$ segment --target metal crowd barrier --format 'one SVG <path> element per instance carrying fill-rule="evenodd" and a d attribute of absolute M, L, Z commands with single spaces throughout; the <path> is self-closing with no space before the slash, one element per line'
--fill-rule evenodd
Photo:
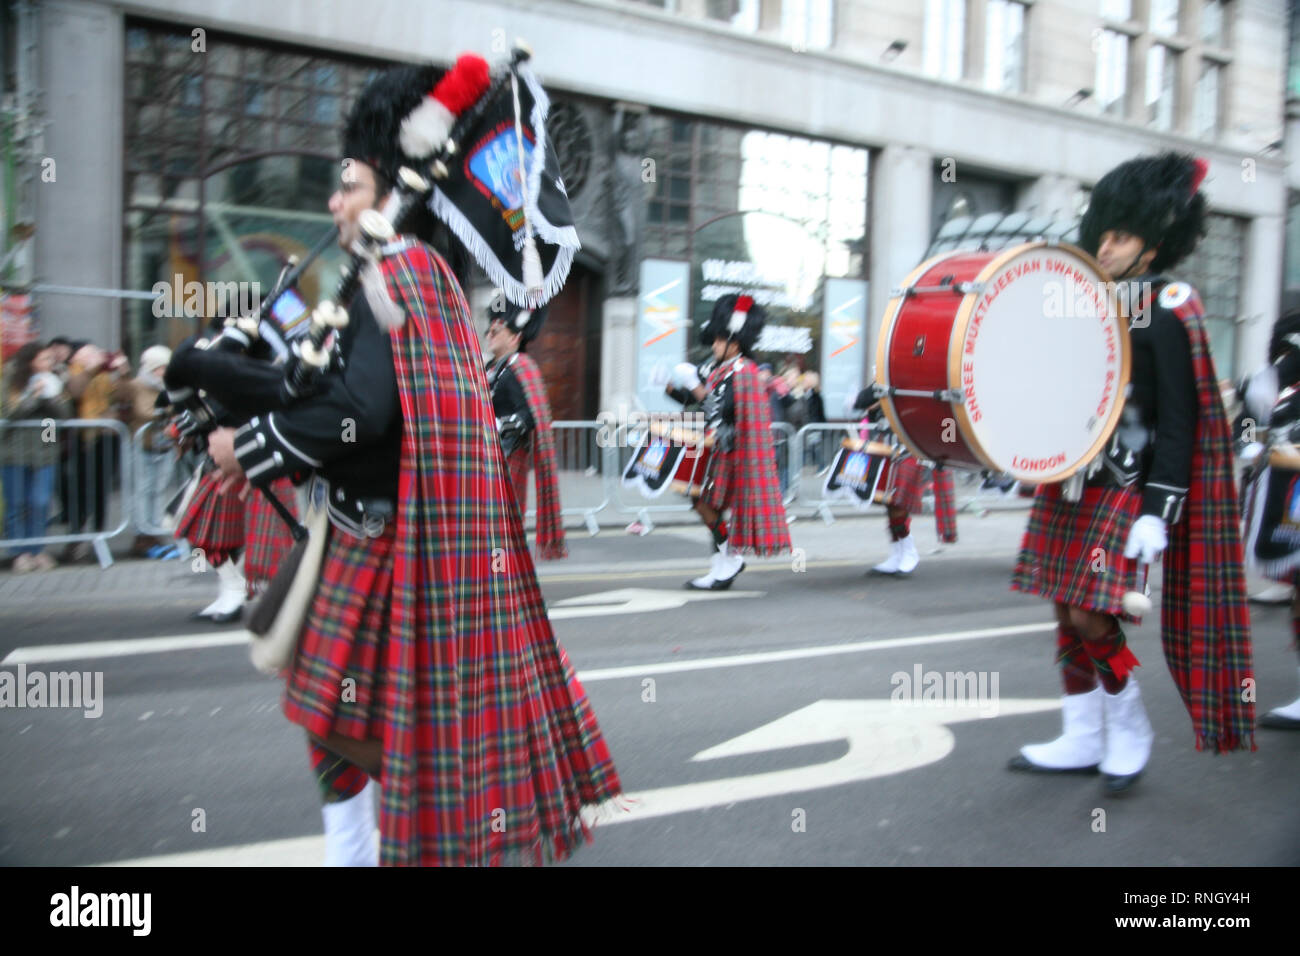
<path fill-rule="evenodd" d="M 794 441 L 801 465 L 794 502 L 798 506 L 810 508 L 829 525 L 835 522 L 834 509 L 840 508 L 851 514 L 864 513 L 855 504 L 845 499 L 826 499 L 823 494 L 826 473 L 841 445 L 839 438 L 859 436 L 858 422 L 810 423 L 800 429 Z M 982 516 L 988 510 L 982 505 L 984 476 L 980 473 L 963 469 L 952 469 L 955 476 L 954 493 L 960 495 L 962 486 L 978 485 L 974 491 L 959 500 L 957 507 L 959 513 L 972 512 Z M 932 513 L 934 506 L 933 489 L 928 487 L 922 497 L 922 509 L 927 513 Z M 1013 484 L 1008 492 L 999 491 L 998 496 L 1005 498 L 1015 493 L 1017 486 Z M 812 477 L 803 474 L 810 459 L 814 464 Z M 834 442 L 830 440 L 830 433 L 836 433 Z M 810 444 L 815 452 L 809 455 Z"/>
<path fill-rule="evenodd" d="M 0 537 L 0 550 L 74 544 L 90 542 L 101 568 L 106 568 L 114 562 L 106 541 L 127 530 L 131 520 L 132 480 L 131 453 L 134 446 L 129 431 L 121 421 L 107 419 L 69 419 L 65 420 L 40 420 L 0 421 L 0 430 L 9 433 L 0 438 L 9 444 L 15 431 L 37 431 L 41 442 L 59 445 L 59 460 L 54 466 L 53 488 L 44 526 L 48 531 L 51 524 L 64 523 L 68 525 L 67 533 L 14 538 Z M 118 492 L 118 522 L 110 527 L 115 485 Z M 5 488 L 6 527 L 0 530 L 0 535 L 8 535 L 9 489 Z M 57 520 L 49 514 L 57 507 L 62 511 Z M 87 524 L 104 526 L 82 530 Z"/>
<path fill-rule="evenodd" d="M 171 537 L 174 530 L 164 524 L 164 508 L 193 474 L 193 467 L 180 459 L 176 453 L 174 443 L 167 437 L 164 424 L 160 422 L 149 422 L 139 428 L 134 435 L 131 459 L 134 493 L 131 511 L 136 530 L 142 535 Z M 147 451 L 148 437 L 157 435 L 153 442 L 162 450 Z"/>
<path fill-rule="evenodd" d="M 582 515 L 590 534 L 594 536 L 600 531 L 596 515 L 607 507 L 610 502 L 608 476 L 607 448 L 601 447 L 599 430 L 604 426 L 599 421 L 556 421 L 551 424 L 556 448 L 557 466 L 561 482 L 561 516 Z M 525 518 L 536 518 L 536 508 L 527 510 Z M 593 504 L 589 499 L 597 497 L 600 502 Z M 572 503 L 575 497 L 582 503 L 576 505 Z M 565 479 L 566 471 L 571 476 Z"/>

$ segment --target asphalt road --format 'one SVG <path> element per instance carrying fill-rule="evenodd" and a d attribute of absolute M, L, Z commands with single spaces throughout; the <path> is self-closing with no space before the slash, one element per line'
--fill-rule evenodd
<path fill-rule="evenodd" d="M 863 571 L 886 553 L 881 520 L 797 521 L 793 558 L 750 564 L 728 596 L 696 599 L 681 584 L 708 564 L 702 530 L 664 527 L 645 537 L 571 530 L 571 558 L 541 569 L 558 636 L 581 674 L 631 800 L 631 808 L 598 821 L 594 842 L 565 865 L 1294 865 L 1300 862 L 1300 734 L 1263 730 L 1258 752 L 1218 757 L 1194 751 L 1189 721 L 1161 658 L 1156 620 L 1129 632 L 1157 741 L 1152 759 L 1135 791 L 1121 799 L 1104 795 L 1100 778 L 1018 775 L 1003 768 L 1022 743 L 1050 739 L 1060 730 L 1049 608 L 1006 587 L 1025 513 L 996 511 L 983 518 L 961 516 L 962 542 L 935 555 L 932 522 L 917 520 L 923 562 L 909 580 L 869 577 Z M 95 719 L 73 709 L 0 709 L 0 736 L 8 770 L 0 780 L 0 864 L 77 865 L 125 861 L 278 864 L 319 862 L 321 819 L 301 733 L 280 715 L 278 682 L 256 675 L 239 643 L 99 657 L 124 639 L 235 633 L 186 620 L 209 599 L 214 577 L 172 563 L 130 563 L 0 579 L 0 660 L 16 673 L 15 649 L 26 648 L 27 670 L 102 672 L 103 713 Z M 1254 608 L 1260 708 L 1286 703 L 1300 690 L 1283 609 Z M 80 643 L 99 645 L 55 662 L 46 648 Z M 942 707 L 921 693 L 930 679 L 947 680 Z"/>

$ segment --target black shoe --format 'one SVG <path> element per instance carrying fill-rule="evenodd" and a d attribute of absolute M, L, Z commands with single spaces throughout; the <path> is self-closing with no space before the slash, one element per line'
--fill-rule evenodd
<path fill-rule="evenodd" d="M 1035 764 L 1030 761 L 1021 754 L 1017 754 L 1007 765 L 1009 770 L 1020 772 L 1029 772 L 1049 774 L 1075 774 L 1096 775 L 1099 765 L 1076 768 L 1050 768 Z"/>
<path fill-rule="evenodd" d="M 1105 775 L 1104 789 L 1110 794 L 1117 795 L 1126 793 L 1137 781 L 1141 775 L 1141 770 L 1137 773 L 1126 775 Z"/>
<path fill-rule="evenodd" d="M 215 624 L 228 624 L 237 622 L 241 619 L 243 611 L 242 606 L 230 612 L 219 614 L 210 615 L 206 618 Z"/>
<path fill-rule="evenodd" d="M 1300 719 L 1293 718 L 1281 715 L 1270 711 L 1258 719 L 1258 727 L 1263 728 L 1286 730 L 1300 730 Z"/>

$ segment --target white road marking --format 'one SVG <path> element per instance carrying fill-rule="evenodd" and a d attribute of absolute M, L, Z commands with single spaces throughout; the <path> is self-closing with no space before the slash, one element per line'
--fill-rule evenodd
<path fill-rule="evenodd" d="M 943 633 L 912 637 L 875 640 L 701 659 L 657 662 L 583 671 L 577 676 L 584 682 L 643 677 L 652 675 L 751 665 L 846 654 L 862 653 L 933 644 L 1004 637 L 1054 630 L 1055 622 Z M 13 650 L 0 662 L 0 666 L 103 658 L 169 651 L 245 644 L 249 639 L 246 630 L 155 638 L 131 639 L 91 643 L 24 647 Z M 724 597 L 732 592 L 700 592 L 695 600 Z M 552 616 L 565 611 L 577 612 L 595 610 L 578 606 L 557 609 Z M 736 592 L 734 596 L 752 596 L 763 592 Z M 601 608 L 602 613 L 629 613 L 624 611 Z M 596 594 L 572 600 L 595 600 Z M 627 601 L 609 606 L 617 608 L 627 607 Z M 603 598 L 624 592 L 606 592 Z M 687 601 L 691 599 L 690 592 L 682 591 Z"/>
<path fill-rule="evenodd" d="M 612 807 L 585 814 L 597 828 L 746 801 L 852 783 L 909 770 L 940 760 L 954 748 L 954 736 L 944 725 L 986 718 L 988 701 L 946 704 L 876 700 L 822 700 L 693 756 L 694 762 L 845 739 L 849 744 L 848 754 L 817 765 L 632 793 L 622 799 L 631 809 L 621 812 Z M 238 867 L 253 866 L 319 866 L 324 858 L 324 837 L 317 835 L 118 861 L 105 865 L 114 867 L 167 866 Z M 1057 699 L 996 701 L 998 714 L 1026 714 L 1059 708 Z"/>
<path fill-rule="evenodd" d="M 84 660 L 216 647 L 247 645 L 252 638 L 244 628 L 199 634 L 112 640 L 70 644 L 42 645 L 16 648 L 0 661 L 0 666 Z M 549 616 L 551 620 L 645 613 L 682 607 L 689 602 L 762 597 L 765 591 L 698 592 L 629 588 L 595 593 L 555 602 Z"/>
<path fill-rule="evenodd" d="M 659 662 L 584 671 L 577 676 L 584 683 L 615 679 L 640 678 L 651 675 L 720 668 L 738 667 L 836 655 L 862 653 L 933 644 L 995 638 L 1055 630 L 1058 625 L 1043 623 L 943 633 L 912 637 L 863 641 L 843 644 L 815 646 L 731 656 L 677 661 Z"/>
<path fill-rule="evenodd" d="M 763 798 L 842 785 L 899 773 L 938 761 L 952 751 L 956 739 L 946 724 L 986 719 L 992 702 L 998 715 L 1034 713 L 1060 708 L 1058 699 L 1005 700 L 940 703 L 884 700 L 821 700 L 749 732 L 696 754 L 691 761 L 697 762 L 847 739 L 850 748 L 844 756 L 820 764 L 663 788 L 630 794 L 624 799 L 631 807 L 625 812 L 603 810 L 590 815 L 598 826 L 629 822 Z"/>

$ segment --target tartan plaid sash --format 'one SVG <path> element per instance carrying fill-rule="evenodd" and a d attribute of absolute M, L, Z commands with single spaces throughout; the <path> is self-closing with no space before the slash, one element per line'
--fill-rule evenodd
<path fill-rule="evenodd" d="M 735 370 L 732 376 L 736 419 L 734 448 L 729 452 L 715 454 L 720 470 L 726 474 L 726 507 L 730 508 L 728 544 L 737 553 L 770 556 L 790 552 L 791 544 L 775 459 L 769 399 L 758 379 L 754 364 L 749 358 L 735 359 Z M 728 372 L 731 363 L 720 363 L 709 376 L 708 387 L 711 391 Z"/>
<path fill-rule="evenodd" d="M 525 353 L 518 353 L 511 366 L 523 390 L 535 423 L 530 449 L 526 452 L 535 481 L 537 513 L 536 520 L 538 558 L 545 560 L 560 559 L 568 556 L 562 519 L 556 454 L 550 407 L 547 400 L 545 383 L 537 364 Z M 521 515 L 526 508 L 526 475 L 523 484 L 525 494 L 520 499 Z"/>
<path fill-rule="evenodd" d="M 1250 628 L 1233 472 L 1230 428 L 1223 407 L 1198 295 L 1193 290 L 1187 301 L 1171 310 L 1183 323 L 1189 338 L 1197 386 L 1198 412 L 1189 491 L 1182 520 L 1169 528 L 1169 543 L 1163 561 L 1162 642 L 1168 666 L 1191 717 L 1198 750 L 1209 748 L 1219 752 L 1254 748 L 1254 705 L 1245 689 L 1253 684 Z"/>
<path fill-rule="evenodd" d="M 480 351 L 466 301 L 446 263 L 423 244 L 413 244 L 381 263 L 390 293 L 407 318 L 391 335 L 403 426 L 386 667 L 381 862 L 391 865 L 478 865 L 563 859 L 588 835 L 579 810 L 619 795 L 620 781 L 584 691 L 550 625 L 499 442 Z"/>

